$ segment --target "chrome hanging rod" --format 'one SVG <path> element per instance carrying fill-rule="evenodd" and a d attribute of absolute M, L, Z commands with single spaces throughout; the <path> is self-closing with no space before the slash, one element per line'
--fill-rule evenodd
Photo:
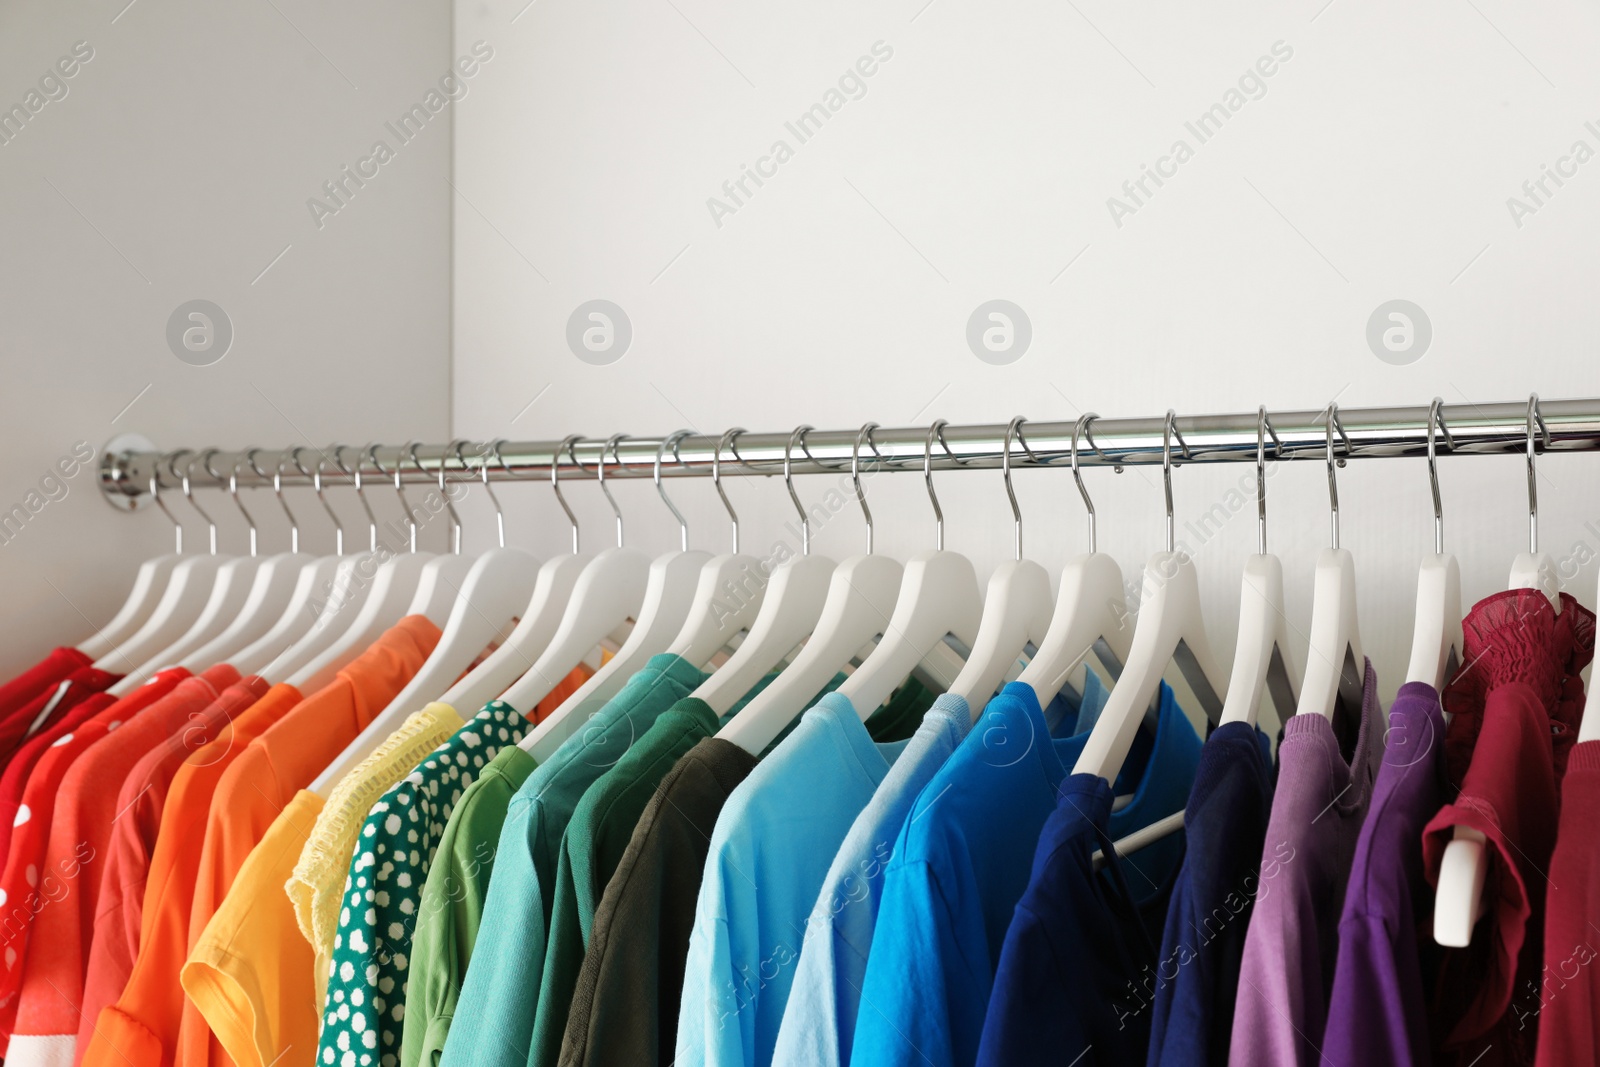
<path fill-rule="evenodd" d="M 355 441 L 340 453 L 347 468 L 361 460 L 373 476 L 400 468 L 404 482 L 436 482 L 441 463 L 449 476 L 481 478 L 485 464 L 490 482 L 548 478 L 554 463 L 562 480 L 594 478 L 604 452 L 607 478 L 652 478 L 664 437 L 626 436 L 610 444 L 606 435 L 562 440 L 367 446 Z M 1342 430 L 1338 459 L 1427 455 L 1430 405 L 1337 409 Z M 1522 453 L 1527 448 L 1528 400 L 1489 404 L 1443 403 L 1437 416 L 1449 430 L 1449 446 L 1436 449 L 1441 455 Z M 1080 466 L 1161 465 L 1165 416 L 1092 419 L 1079 435 Z M 1260 412 L 1254 409 L 1233 414 L 1177 416 L 1176 427 L 1189 449 L 1180 463 L 1256 462 Z M 100 464 L 101 490 L 123 511 L 146 503 L 153 479 L 161 489 L 180 489 L 186 456 L 172 462 L 173 452 L 105 451 Z M 293 450 L 250 449 L 219 451 L 189 471 L 191 487 L 227 487 L 227 480 L 209 472 L 238 470 L 238 486 L 271 487 L 273 471 L 282 468 L 281 485 L 309 486 L 316 449 L 300 447 L 303 466 L 278 461 Z M 1538 400 L 1538 410 L 1549 436 L 1541 439 L 1542 452 L 1600 451 L 1600 397 Z M 947 425 L 930 461 L 934 470 L 999 469 L 1004 459 L 1007 424 Z M 739 432 L 722 447 L 721 474 L 782 476 L 792 429 L 766 433 Z M 1328 408 L 1267 412 L 1281 447 L 1274 460 L 1325 460 Z M 864 470 L 923 471 L 928 427 L 874 428 L 860 458 Z M 848 472 L 858 429 L 807 431 L 805 451 L 789 455 L 792 474 Z M 1013 468 L 1069 467 L 1075 422 L 1026 422 L 1027 449 L 1013 451 Z M 724 433 L 672 434 L 661 476 L 711 476 Z M 329 445 L 323 480 L 340 477 Z"/>

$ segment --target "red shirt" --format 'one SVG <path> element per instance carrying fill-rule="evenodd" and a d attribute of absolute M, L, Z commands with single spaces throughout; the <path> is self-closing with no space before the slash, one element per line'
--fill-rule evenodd
<path fill-rule="evenodd" d="M 102 871 L 81 1003 L 78 1050 L 86 1048 L 102 1008 L 116 1001 L 122 992 L 139 951 L 145 886 L 168 793 L 176 774 L 189 756 L 215 739 L 234 719 L 255 704 L 269 689 L 267 681 L 253 675 L 227 688 L 208 706 L 191 716 L 189 724 L 151 750 L 133 768 L 122 783 Z"/>
<path fill-rule="evenodd" d="M 121 677 L 90 667 L 81 668 L 37 698 L 29 706 L 33 711 L 32 719 L 40 724 L 28 731 L 0 774 L 0 858 L 7 854 L 15 818 L 29 774 L 42 753 L 63 735 L 116 702 L 116 698 L 104 692 Z M 45 710 L 45 704 L 52 701 L 54 705 L 40 722 L 39 717 Z"/>
<path fill-rule="evenodd" d="M 29 777 L 17 810 L 4 869 L 0 876 L 0 1054 L 4 1053 L 12 1028 L 29 942 L 37 916 L 70 892 L 81 865 L 75 857 L 64 869 L 46 868 L 40 877 L 62 780 L 78 757 L 113 730 L 167 695 L 190 674 L 181 667 L 159 673 L 76 729 L 61 736 L 40 755 Z"/>
<path fill-rule="evenodd" d="M 1494 595 L 1478 603 L 1465 621 L 1464 666 L 1443 692 L 1443 706 L 1452 716 L 1444 742 L 1450 779 L 1461 786 L 1457 799 L 1437 813 L 1424 830 L 1423 849 L 1429 882 L 1436 885 L 1443 854 L 1458 826 L 1484 834 L 1488 859 L 1484 919 L 1466 949 L 1446 951 L 1435 998 L 1434 1036 L 1441 1044 L 1440 1064 L 1532 1064 L 1534 1059 L 1545 895 L 1558 815 L 1557 776 L 1572 745 L 1584 701 L 1580 672 L 1593 656 L 1595 616 L 1565 593 L 1559 615 L 1537 590 L 1517 589 Z"/>
<path fill-rule="evenodd" d="M 93 665 L 84 653 L 74 648 L 62 647 L 54 650 L 38 663 L 0 687 L 0 761 L 8 757 L 27 733 L 39 710 L 38 706 L 29 707 L 76 671 Z"/>
<path fill-rule="evenodd" d="M 1600 811 L 1600 740 L 1578 743 L 1571 750 L 1562 789 L 1562 812 L 1550 868 L 1536 1062 L 1540 1067 L 1559 1067 L 1593 1061 L 1600 1055 L 1600 941 L 1600 838 L 1594 823 Z"/>
<path fill-rule="evenodd" d="M 55 649 L 36 664 L 0 686 L 0 721 L 4 720 L 43 691 L 64 679 L 75 670 L 92 665 L 92 660 L 76 648 L 61 647 Z"/>
<path fill-rule="evenodd" d="M 101 879 L 121 787 L 129 772 L 150 750 L 184 731 L 192 715 L 203 710 L 227 687 L 239 682 L 239 672 L 229 665 L 217 665 L 182 682 L 167 695 L 95 743 L 73 763 L 61 780 L 42 868 L 44 878 L 57 871 L 68 884 L 66 894 L 40 911 L 33 923 L 32 943 L 47 951 L 29 952 L 22 966 L 22 980 L 6 1061 L 13 1067 L 60 1062 L 60 1052 L 65 1048 L 69 1062 L 78 1027 L 77 1005 L 81 1002 Z"/>

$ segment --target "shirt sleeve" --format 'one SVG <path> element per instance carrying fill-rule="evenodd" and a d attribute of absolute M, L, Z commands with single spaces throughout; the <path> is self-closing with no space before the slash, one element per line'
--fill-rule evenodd
<path fill-rule="evenodd" d="M 846 1021 L 841 1019 L 835 993 L 835 934 L 832 922 L 832 903 L 837 893 L 831 880 L 824 884 L 819 901 L 809 918 L 793 980 L 774 1049 L 773 1067 L 841 1067 L 849 1051 L 840 1047 Z"/>
<path fill-rule="evenodd" d="M 1410 981 L 1404 980 L 1401 970 L 1418 971 L 1419 961 L 1416 945 L 1398 945 L 1381 917 L 1365 913 L 1345 916 L 1339 927 L 1339 946 L 1324 1044 L 1325 1057 L 1337 1063 L 1376 1062 L 1398 1065 L 1427 1064 L 1430 1056 L 1426 1025 L 1427 1007 L 1408 992 L 1422 988 L 1421 976 L 1414 973 Z"/>
<path fill-rule="evenodd" d="M 677 1035 L 675 1067 L 708 1067 L 743 1063 L 748 1043 L 742 1035 L 741 1013 L 752 1004 L 754 991 L 714 977 L 731 973 L 733 956 L 727 922 L 718 909 L 708 915 L 706 887 L 717 879 L 708 877 L 703 889 L 685 968 Z"/>

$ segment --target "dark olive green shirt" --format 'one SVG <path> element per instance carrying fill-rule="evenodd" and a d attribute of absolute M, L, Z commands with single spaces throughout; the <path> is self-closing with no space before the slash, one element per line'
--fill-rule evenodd
<path fill-rule="evenodd" d="M 726 800 L 757 764 L 756 758 L 732 743 L 714 737 L 701 741 L 672 767 L 647 805 L 593 917 L 588 948 L 571 1000 L 559 1062 L 560 1067 L 612 1067 L 617 1064 L 652 1067 L 671 1059 L 674 1051 L 682 983 L 702 873 L 717 818 Z"/>
<path fill-rule="evenodd" d="M 640 818 L 663 779 L 683 755 L 714 734 L 719 724 L 715 712 L 702 699 L 682 698 L 667 711 L 583 794 L 563 837 L 558 864 L 548 946 L 544 964 L 529 1059 L 529 1067 L 553 1067 L 558 1061 L 569 1008 L 590 938 L 595 911 L 614 872 L 623 859 Z"/>

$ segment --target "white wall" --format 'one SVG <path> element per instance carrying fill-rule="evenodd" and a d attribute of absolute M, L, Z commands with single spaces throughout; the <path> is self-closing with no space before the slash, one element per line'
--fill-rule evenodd
<path fill-rule="evenodd" d="M 0 137 L 0 510 L 43 505 L 0 543 L 0 677 L 29 662 L 53 644 L 76 641 L 120 604 L 137 560 L 171 545 L 171 527 L 153 510 L 128 518 L 101 501 L 91 469 L 39 493 L 40 480 L 81 441 L 94 450 L 119 431 L 143 432 L 165 448 L 440 438 L 448 429 L 450 107 L 442 106 L 404 146 L 383 125 L 422 99 L 453 61 L 447 4 L 202 3 L 197 0 L 109 0 L 69 5 L 25 0 L 0 7 L 0 109 L 36 107 Z M 168 316 L 195 297 L 219 304 L 234 325 L 232 348 L 209 367 L 180 362 L 165 340 Z M 381 137 L 397 151 L 320 229 L 306 203 L 347 163 L 354 167 Z M 267 495 L 251 501 L 272 550 L 286 547 L 282 514 Z M 296 496 L 310 548 L 331 547 L 331 533 L 307 495 Z M 232 505 L 212 493 L 205 503 L 225 523 L 224 548 L 245 547 Z M 64 80 L 52 68 L 76 44 L 87 59 Z M 175 506 L 200 545 L 202 526 Z"/>
<path fill-rule="evenodd" d="M 1446 413 L 1478 402 L 1600 393 L 1594 362 L 1600 162 L 1590 162 L 1518 221 L 1506 202 L 1580 141 L 1600 151 L 1600 75 L 1592 62 L 1600 21 L 1587 5 L 1447 2 L 1182 5 L 926 2 L 754 5 L 708 0 L 628 0 L 604 5 L 485 0 L 456 7 L 457 42 L 489 41 L 495 56 L 457 116 L 455 178 L 464 200 L 455 228 L 454 432 L 480 438 L 792 427 L 961 421 L 1223 411 L 1446 400 Z M 1405 665 L 1417 557 L 1431 549 L 1431 513 L 1421 461 L 1358 462 L 1342 475 L 1345 544 L 1359 559 L 1363 622 L 1387 694 Z M 1469 599 L 1497 589 L 1525 538 L 1522 466 L 1511 457 L 1444 461 L 1448 545 L 1463 559 Z M 1307 626 L 1311 561 L 1327 536 L 1323 469 L 1302 463 L 1271 483 L 1271 546 L 1285 558 L 1294 624 Z M 1600 539 L 1596 456 L 1563 456 L 1541 464 L 1544 543 L 1560 559 Z M 1090 475 L 1102 515 L 1101 542 L 1133 573 L 1163 535 L 1158 474 Z M 951 546 L 989 567 L 1009 549 L 1009 523 L 998 475 L 954 474 L 941 479 Z M 1084 547 L 1080 509 L 1064 472 L 1019 475 L 1030 553 L 1053 568 Z M 1256 541 L 1249 507 L 1216 538 L 1186 538 L 1200 565 L 1220 655 L 1231 655 L 1239 565 Z M 968 315 L 994 297 L 1017 302 L 1032 320 L 1032 348 L 1009 367 L 982 363 L 965 344 Z M 903 554 L 931 545 L 931 521 L 916 477 L 874 482 L 880 550 Z M 1364 339 L 1371 312 L 1396 297 L 1417 302 L 1432 320 L 1432 347 L 1411 366 L 1381 362 Z M 634 333 L 624 357 L 603 367 L 578 360 L 563 339 L 569 314 L 596 297 L 624 307 Z M 894 52 L 806 144 L 785 128 L 876 45 Z M 732 485 L 752 546 L 769 546 L 791 513 L 776 482 Z M 1169 180 L 1117 221 L 1107 202 L 1180 139 L 1194 151 Z M 1178 472 L 1179 520 L 1198 517 L 1247 471 L 1212 468 Z M 1205 144 L 1185 128 L 1276 49 L 1272 71 Z M 783 138 L 794 154 L 729 215 L 706 202 Z M 544 487 L 514 494 L 524 538 L 559 552 L 566 536 Z M 621 491 L 636 542 L 665 550 L 674 537 L 646 484 Z M 677 494 L 694 505 L 696 543 L 720 549 L 726 536 L 709 485 L 691 484 Z M 838 557 L 858 549 L 860 524 L 848 514 L 819 535 L 818 548 Z M 591 545 L 607 536 L 602 502 L 579 489 Z M 1595 568 L 1572 565 L 1569 587 L 1593 603 Z"/>

